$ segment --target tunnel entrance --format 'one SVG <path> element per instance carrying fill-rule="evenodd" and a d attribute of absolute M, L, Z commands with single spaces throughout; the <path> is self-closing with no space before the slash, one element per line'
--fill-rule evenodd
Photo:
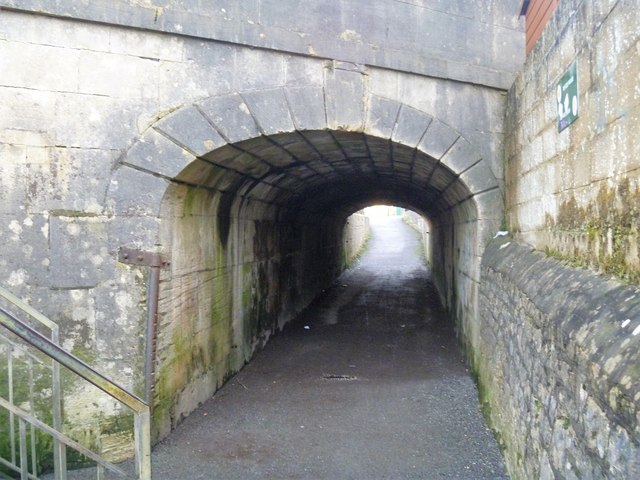
<path fill-rule="evenodd" d="M 362 257 L 280 333 L 239 373 L 156 448 L 156 472 L 163 478 L 176 478 L 180 475 L 196 478 L 205 471 L 209 478 L 398 478 L 506 478 L 499 450 L 479 411 L 477 394 L 460 352 L 451 321 L 441 303 L 422 254 L 419 235 L 399 215 L 371 216 L 371 237 Z"/>
<path fill-rule="evenodd" d="M 355 132 L 333 131 L 297 131 L 286 134 L 263 136 L 219 148 L 194 161 L 177 176 L 165 195 L 162 216 L 164 220 L 161 243 L 170 253 L 172 261 L 171 274 L 161 282 L 154 414 L 159 439 L 200 403 L 207 399 L 231 373 L 238 371 L 268 340 L 309 303 L 342 272 L 342 233 L 347 216 L 371 203 L 390 203 L 414 209 L 432 220 L 433 278 L 446 308 L 460 318 L 474 307 L 478 263 L 478 214 L 475 197 L 454 171 L 441 159 L 392 141 Z M 477 168 L 477 162 L 469 161 L 469 169 Z M 448 151 L 460 141 L 458 137 Z"/>
<path fill-rule="evenodd" d="M 157 338 L 152 351 L 154 439 L 162 439 L 232 375 L 240 370 L 266 343 L 335 280 L 345 267 L 342 241 L 346 217 L 368 205 L 381 202 L 411 209 L 429 219 L 433 282 L 446 310 L 451 314 L 463 343 L 471 345 L 478 336 L 477 305 L 480 259 L 486 242 L 498 229 L 502 216 L 502 199 L 498 181 L 478 150 L 461 134 L 429 114 L 398 102 L 369 95 L 362 98 L 362 108 L 334 118 L 328 114 L 335 108 L 338 90 L 328 89 L 319 100 L 323 107 L 300 110 L 286 100 L 287 91 L 279 89 L 236 93 L 215 97 L 176 110 L 155 122 L 119 161 L 107 198 L 120 220 L 136 230 L 141 220 L 157 226 L 155 248 L 172 261 L 162 272 L 159 287 Z M 132 199 L 130 192 L 140 191 L 140 184 L 146 189 Z"/>

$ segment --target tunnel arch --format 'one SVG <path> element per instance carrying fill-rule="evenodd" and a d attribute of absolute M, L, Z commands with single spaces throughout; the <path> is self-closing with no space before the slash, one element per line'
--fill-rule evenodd
<path fill-rule="evenodd" d="M 122 158 L 114 174 L 107 200 L 114 215 L 135 229 L 141 221 L 150 227 L 153 246 L 172 257 L 171 269 L 162 275 L 154 409 L 157 439 L 163 436 L 249 359 L 256 349 L 306 305 L 340 273 L 339 251 L 344 222 L 348 215 L 371 203 L 387 202 L 406 207 L 427 216 L 433 225 L 434 253 L 434 279 L 447 308 L 455 315 L 460 334 L 467 343 L 474 334 L 480 261 L 485 242 L 498 227 L 503 214 L 500 185 L 478 150 L 457 131 L 425 112 L 393 100 L 369 95 L 342 109 L 334 108 L 348 92 L 333 92 L 312 87 L 285 88 L 244 92 L 209 98 L 173 111 L 150 126 Z"/>

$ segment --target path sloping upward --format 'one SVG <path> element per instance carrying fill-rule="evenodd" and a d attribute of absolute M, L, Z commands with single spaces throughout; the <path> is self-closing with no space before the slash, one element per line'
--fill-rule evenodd
<path fill-rule="evenodd" d="M 477 393 L 458 348 L 449 319 L 441 307 L 428 272 L 419 255 L 419 237 L 398 218 L 372 221 L 373 236 L 366 252 L 354 268 L 344 273 L 330 290 L 255 356 L 254 360 L 199 409 L 192 413 L 153 453 L 154 479 L 436 479 L 445 478 L 484 479 L 506 478 L 499 450 L 479 411 Z"/>

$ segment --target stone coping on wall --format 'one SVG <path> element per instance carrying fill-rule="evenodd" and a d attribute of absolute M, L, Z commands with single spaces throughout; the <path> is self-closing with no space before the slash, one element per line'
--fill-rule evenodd
<path fill-rule="evenodd" d="M 258 1 L 216 4 L 205 2 L 141 2 L 126 0 L 93 0 L 89 2 L 56 2 L 37 0 L 0 0 L 0 10 L 4 9 L 169 34 L 244 45 L 255 48 L 280 51 L 318 58 L 332 59 L 465 82 L 506 90 L 510 87 L 524 58 L 524 40 L 523 27 L 514 9 L 499 3 L 485 7 L 477 0 L 477 5 L 461 5 L 460 12 L 445 3 L 436 8 L 409 2 L 376 2 L 362 10 L 357 1 L 327 2 L 320 11 L 312 2 L 307 5 L 280 0 L 259 8 Z M 472 44 L 450 38 L 444 50 L 436 39 L 450 36 L 453 27 L 458 30 L 457 38 L 473 37 L 476 41 Z M 361 11 L 350 19 L 350 27 L 340 32 L 340 17 L 349 15 L 355 8 Z M 416 43 L 411 38 L 421 33 L 421 42 Z M 381 26 L 383 21 L 386 27 L 387 38 Z M 397 18 L 406 19 L 404 24 L 397 22 Z M 388 38 L 390 28 L 395 32 Z"/>
<path fill-rule="evenodd" d="M 485 250 L 482 262 L 480 310 L 485 350 L 477 365 L 480 381 L 491 406 L 491 416 L 503 438 L 518 438 L 506 430 L 530 432 L 527 445 L 505 445 L 506 449 L 520 450 L 527 463 L 527 451 L 537 451 L 534 470 L 523 467 L 523 459 L 516 455 L 518 466 L 511 465 L 512 474 L 518 470 L 541 475 L 571 463 L 566 456 L 562 463 L 550 459 L 559 447 L 549 439 L 558 436 L 556 425 L 560 422 L 569 441 L 562 449 L 581 451 L 570 458 L 581 458 L 587 469 L 577 468 L 579 472 L 637 472 L 640 436 L 640 290 L 585 269 L 573 268 L 508 236 L 492 239 Z M 602 417 L 612 435 L 602 442 L 592 425 L 595 415 Z M 533 384 L 523 390 L 522 378 L 531 379 Z M 487 358 L 503 363 L 489 366 Z M 512 369 L 528 370 L 519 373 Z"/>

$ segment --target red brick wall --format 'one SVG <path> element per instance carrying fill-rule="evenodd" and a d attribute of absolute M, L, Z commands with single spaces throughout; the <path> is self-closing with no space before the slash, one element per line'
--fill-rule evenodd
<path fill-rule="evenodd" d="M 531 51 L 537 40 L 540 36 L 549 19 L 557 6 L 560 0 L 531 0 L 526 15 L 526 50 L 527 54 Z"/>

